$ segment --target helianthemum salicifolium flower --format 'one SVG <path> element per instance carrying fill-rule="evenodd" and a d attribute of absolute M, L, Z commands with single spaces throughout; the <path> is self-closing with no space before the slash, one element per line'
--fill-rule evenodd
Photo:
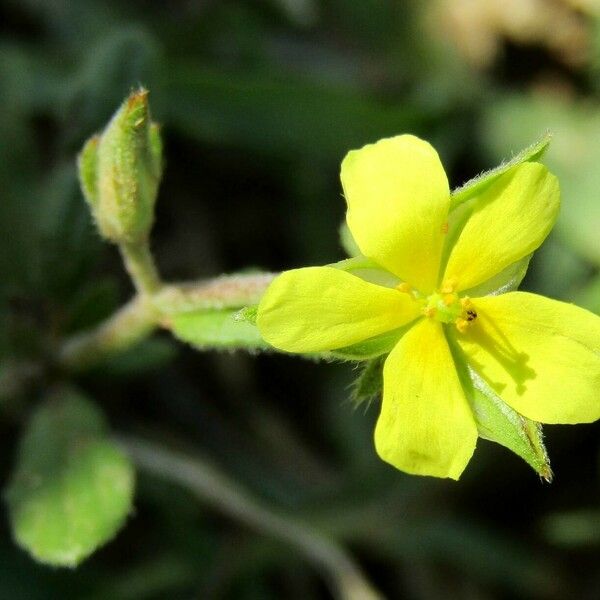
<path fill-rule="evenodd" d="M 532 252 L 545 240 L 558 215 L 560 197 L 558 181 L 532 154 L 496 170 L 452 195 L 437 152 L 426 142 L 409 134 L 382 140 L 349 153 L 342 163 L 341 178 L 347 204 L 347 224 L 363 256 L 329 266 L 304 268 L 283 272 L 269 287 L 258 308 L 257 324 L 263 337 L 274 348 L 297 353 L 334 352 L 358 345 L 389 346 L 383 369 L 383 400 L 375 432 L 375 448 L 382 459 L 405 472 L 458 479 L 472 456 L 479 435 L 486 436 L 476 395 L 497 399 L 505 416 L 523 423 L 584 423 L 600 418 L 600 318 L 576 306 L 529 293 L 513 291 L 522 279 Z"/>

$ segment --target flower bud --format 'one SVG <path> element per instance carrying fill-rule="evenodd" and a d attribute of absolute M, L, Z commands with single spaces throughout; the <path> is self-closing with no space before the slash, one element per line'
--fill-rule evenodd
<path fill-rule="evenodd" d="M 154 210 L 162 169 L 162 145 L 158 126 L 150 120 L 147 89 L 140 89 L 129 96 L 114 115 L 103 132 L 87 141 L 78 158 L 79 176 L 84 197 L 89 205 L 98 228 L 103 237 L 115 243 L 134 243 L 145 239 L 148 235 L 154 219 Z"/>

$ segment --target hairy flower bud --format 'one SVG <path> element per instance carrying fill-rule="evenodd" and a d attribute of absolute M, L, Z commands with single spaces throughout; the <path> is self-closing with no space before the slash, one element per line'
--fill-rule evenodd
<path fill-rule="evenodd" d="M 141 241 L 148 236 L 154 217 L 154 210 L 162 169 L 162 145 L 158 126 L 150 120 L 148 93 L 145 89 L 140 89 L 129 96 L 117 111 L 102 133 L 88 140 L 80 153 L 78 161 L 80 181 L 84 196 L 89 205 L 101 235 L 110 241 L 121 244 Z"/>

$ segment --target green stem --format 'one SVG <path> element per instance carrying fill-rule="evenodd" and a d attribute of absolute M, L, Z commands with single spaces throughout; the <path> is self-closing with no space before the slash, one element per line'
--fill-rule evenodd
<path fill-rule="evenodd" d="M 152 295 L 159 291 L 162 285 L 159 274 L 149 247 L 148 239 L 145 239 L 139 242 L 119 244 L 119 248 L 126 268 L 139 295 Z"/>
<path fill-rule="evenodd" d="M 107 356 L 123 351 L 137 343 L 149 335 L 157 325 L 157 314 L 151 303 L 143 296 L 138 295 L 106 320 L 101 323 L 95 328 L 75 335 L 65 341 L 60 349 L 58 359 L 60 364 L 66 369 L 76 371 L 90 366 Z"/>
<path fill-rule="evenodd" d="M 153 298 L 153 303 L 162 314 L 171 315 L 198 310 L 218 310 L 232 308 L 240 308 L 257 304 L 275 275 L 271 273 L 257 273 L 255 274 L 233 275 L 225 275 L 209 280 L 168 285 L 164 286 Z"/>
<path fill-rule="evenodd" d="M 197 310 L 219 310 L 229 308 L 240 308 L 257 303 L 275 275 L 268 273 L 222 276 L 215 279 L 189 283 L 167 285 L 151 296 L 146 293 L 140 293 L 113 315 L 93 329 L 79 333 L 65 341 L 59 351 L 58 362 L 68 370 L 78 370 L 86 368 L 108 356 L 125 350 L 151 334 L 157 327 L 161 326 L 168 329 L 171 316 L 179 313 Z"/>
<path fill-rule="evenodd" d="M 250 528 L 284 542 L 298 551 L 322 573 L 329 583 L 336 597 L 345 600 L 375 600 L 382 597 L 366 579 L 358 566 L 342 547 L 334 541 L 308 525 L 290 516 L 279 513 L 261 503 L 207 460 L 173 451 L 148 441 L 134 437 L 122 437 L 119 441 L 140 469 L 186 488 L 200 500 L 210 505 L 215 509 L 243 522 Z"/>

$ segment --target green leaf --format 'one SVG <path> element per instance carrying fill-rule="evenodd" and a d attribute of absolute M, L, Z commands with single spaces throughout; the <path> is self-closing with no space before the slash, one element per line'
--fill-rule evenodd
<path fill-rule="evenodd" d="M 255 326 L 257 321 L 258 305 L 253 306 L 245 307 L 236 312 L 233 316 L 235 321 L 247 322 Z"/>
<path fill-rule="evenodd" d="M 96 406 L 76 392 L 65 390 L 48 399 L 34 412 L 20 443 L 16 467 L 5 494 L 8 505 L 11 525 L 15 541 L 39 561 L 56 566 L 76 566 L 96 549 L 114 537 L 131 511 L 134 486 L 134 470 L 128 459 L 107 436 L 107 427 L 103 416 Z"/>
<path fill-rule="evenodd" d="M 190 344 L 198 349 L 237 349 L 256 350 L 269 348 L 266 342 L 262 339 L 256 326 L 245 320 L 236 319 L 239 310 L 219 310 L 207 311 L 202 310 L 184 313 L 172 316 L 168 325 L 174 335 L 179 339 Z"/>
<path fill-rule="evenodd" d="M 362 366 L 361 371 L 353 386 L 352 397 L 352 401 L 356 407 L 364 403 L 369 403 L 382 393 L 383 385 L 383 366 L 386 358 L 382 356 L 365 362 Z"/>
<path fill-rule="evenodd" d="M 460 349 L 452 336 L 448 336 L 449 341 L 463 388 L 473 410 L 480 437 L 497 443 L 507 448 L 525 460 L 540 476 L 548 482 L 552 481 L 553 476 L 548 455 L 543 442 L 542 428 L 540 424 L 522 416 L 504 402 L 484 380 L 481 376 L 468 366 Z"/>
<path fill-rule="evenodd" d="M 500 176 L 512 168 L 523 163 L 533 161 L 539 161 L 547 150 L 552 137 L 550 133 L 545 133 L 539 140 L 521 151 L 511 159 L 501 164 L 496 168 L 483 172 L 478 176 L 470 180 L 452 192 L 451 210 L 468 200 L 480 194 L 483 190 Z"/>

